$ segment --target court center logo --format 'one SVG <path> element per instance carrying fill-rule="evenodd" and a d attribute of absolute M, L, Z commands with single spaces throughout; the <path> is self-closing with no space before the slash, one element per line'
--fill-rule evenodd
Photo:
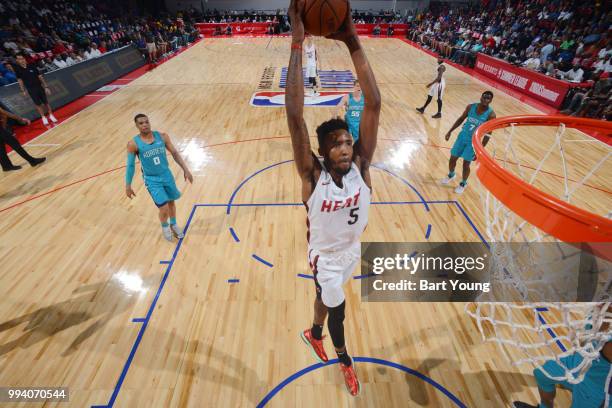
<path fill-rule="evenodd" d="M 252 106 L 259 107 L 285 107 L 285 91 L 263 91 L 254 93 L 249 104 Z M 322 92 L 315 95 L 310 95 L 306 94 L 304 100 L 304 105 L 312 107 L 329 107 L 338 106 L 346 93 L 344 92 Z"/>

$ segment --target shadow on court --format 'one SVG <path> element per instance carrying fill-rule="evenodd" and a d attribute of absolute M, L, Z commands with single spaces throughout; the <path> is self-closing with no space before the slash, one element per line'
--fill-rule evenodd
<path fill-rule="evenodd" d="M 16 339 L 0 345 L 0 357 L 18 348 L 27 349 L 61 332 L 73 327 L 81 325 L 85 326 L 71 343 L 62 352 L 63 357 L 71 354 L 78 349 L 81 344 L 103 327 L 116 316 L 133 307 L 139 297 L 140 292 L 126 288 L 126 282 L 114 277 L 107 281 L 83 286 L 74 290 L 71 298 L 56 304 L 40 308 L 34 311 L 4 322 L 0 324 L 0 333 L 11 330 L 23 332 L 20 336 Z M 142 280 L 138 285 L 151 291 L 159 284 L 160 275 L 151 275 Z"/>
<path fill-rule="evenodd" d="M 215 387 L 211 387 L 206 383 L 215 383 L 223 387 L 230 387 L 233 393 L 243 394 L 250 402 L 249 406 L 255 406 L 271 386 L 260 378 L 254 369 L 240 359 L 228 354 L 221 349 L 205 341 L 199 340 L 187 340 L 174 332 L 156 328 L 150 324 L 146 330 L 143 341 L 153 344 L 155 350 L 164 350 L 163 353 L 147 353 L 146 347 L 141 347 L 133 361 L 130 371 L 144 369 L 148 374 L 137 374 L 139 383 L 144 393 L 147 393 L 147 381 L 150 380 L 150 387 L 160 387 L 156 382 L 161 371 L 180 379 L 173 379 L 172 384 L 184 384 L 184 391 L 188 390 L 191 384 L 199 383 L 199 387 L 205 386 L 209 389 L 219 389 Z M 116 355 L 118 359 L 124 360 L 129 355 L 125 354 Z M 190 405 L 193 401 L 188 402 L 182 401 L 185 405 Z M 199 398 L 197 392 L 192 398 Z M 182 391 L 176 388 L 177 393 Z"/>

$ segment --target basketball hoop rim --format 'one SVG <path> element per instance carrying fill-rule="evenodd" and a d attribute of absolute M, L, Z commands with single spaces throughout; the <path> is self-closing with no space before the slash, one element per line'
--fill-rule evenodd
<path fill-rule="evenodd" d="M 473 144 L 477 157 L 477 167 L 476 172 L 479 179 L 490 192 L 507 207 L 527 221 L 547 233 L 565 242 L 612 242 L 612 220 L 577 207 L 549 194 L 539 190 L 505 169 L 494 159 L 489 155 L 482 144 L 482 137 L 494 130 L 512 126 L 558 126 L 563 123 L 566 128 L 612 133 L 612 123 L 599 120 L 556 115 L 524 115 L 497 118 L 486 122 L 477 129 L 473 136 Z"/>

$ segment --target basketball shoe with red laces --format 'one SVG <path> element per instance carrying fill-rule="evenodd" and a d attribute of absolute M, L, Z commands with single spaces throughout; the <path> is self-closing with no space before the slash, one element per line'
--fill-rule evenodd
<path fill-rule="evenodd" d="M 339 363 L 341 371 L 344 377 L 347 390 L 352 396 L 357 396 L 360 392 L 360 383 L 357 376 L 354 366 L 354 362 L 351 357 L 351 366 L 347 366 L 342 363 Z"/>
<path fill-rule="evenodd" d="M 308 329 L 299 334 L 301 338 L 304 342 L 311 350 L 314 354 L 317 359 L 322 363 L 326 363 L 328 360 L 323 344 L 323 340 L 326 336 L 322 336 L 321 340 L 315 339 L 312 334 L 311 329 Z"/>

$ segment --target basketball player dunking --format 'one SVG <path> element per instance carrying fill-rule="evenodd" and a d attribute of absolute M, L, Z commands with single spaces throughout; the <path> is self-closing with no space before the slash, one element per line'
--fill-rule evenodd
<path fill-rule="evenodd" d="M 302 69 L 302 44 L 304 40 L 304 28 L 302 17 L 305 0 L 292 0 L 289 11 L 292 29 L 291 57 L 289 62 L 286 107 L 288 122 L 297 169 L 302 181 L 302 199 L 307 209 L 309 230 L 308 239 L 308 258 L 315 277 L 316 297 L 314 304 L 314 321 L 312 327 L 301 334 L 303 340 L 321 362 L 328 361 L 322 340 L 323 325 L 328 314 L 328 329 L 341 366 L 348 392 L 355 397 L 359 392 L 360 388 L 353 361 L 347 351 L 344 332 L 345 300 L 343 286 L 350 278 L 361 257 L 360 238 L 367 224 L 371 195 L 371 182 L 369 168 L 376 146 L 381 102 L 380 94 L 374 76 L 349 15 L 340 31 L 328 37 L 345 43 L 351 55 L 363 92 L 365 103 L 361 118 L 359 143 L 354 147 L 346 121 L 337 118 L 324 122 L 317 129 L 318 151 L 324 160 L 319 160 L 312 152 L 307 128 L 303 118 L 304 100 Z"/>
<path fill-rule="evenodd" d="M 467 185 L 467 181 L 470 174 L 470 164 L 476 158 L 474 149 L 472 143 L 472 137 L 475 130 L 486 121 L 496 118 L 496 114 L 490 106 L 493 96 L 492 91 L 485 91 L 481 96 L 480 103 L 476 103 L 468 105 L 463 113 L 457 120 L 445 136 L 446 141 L 450 140 L 451 133 L 467 119 L 454 144 L 451 150 L 451 156 L 449 162 L 449 174 L 440 182 L 445 185 L 455 178 L 455 168 L 459 157 L 463 158 L 463 165 L 462 180 L 454 191 L 459 194 L 463 193 Z M 482 142 L 485 147 L 489 140 L 489 135 L 485 135 Z"/>
<path fill-rule="evenodd" d="M 443 75 L 446 69 L 442 59 L 438 59 L 437 78 L 425 86 L 430 89 L 429 90 L 428 96 L 425 104 L 421 107 L 416 109 L 419 113 L 423 114 L 426 108 L 432 100 L 435 95 L 437 98 L 438 112 L 431 118 L 441 118 L 442 102 L 442 97 L 444 92 L 445 86 L 445 81 Z"/>
<path fill-rule="evenodd" d="M 306 58 L 306 76 L 313 91 L 313 95 L 317 95 L 317 60 L 318 62 L 316 49 L 312 39 L 308 37 L 305 44 L 304 51 Z"/>
<path fill-rule="evenodd" d="M 174 234 L 179 239 L 184 237 L 183 229 L 176 224 L 176 209 L 175 202 L 181 195 L 177 187 L 166 156 L 166 150 L 170 151 L 174 160 L 184 170 L 184 177 L 186 181 L 193 182 L 193 177 L 183 159 L 172 143 L 168 134 L 152 131 L 147 115 L 139 114 L 133 119 L 140 133 L 129 141 L 127 147 L 126 188 L 126 194 L 130 199 L 136 195 L 131 186 L 135 170 L 135 156 L 139 156 L 145 185 L 159 211 L 159 219 L 161 223 L 163 237 L 171 242 Z"/>

